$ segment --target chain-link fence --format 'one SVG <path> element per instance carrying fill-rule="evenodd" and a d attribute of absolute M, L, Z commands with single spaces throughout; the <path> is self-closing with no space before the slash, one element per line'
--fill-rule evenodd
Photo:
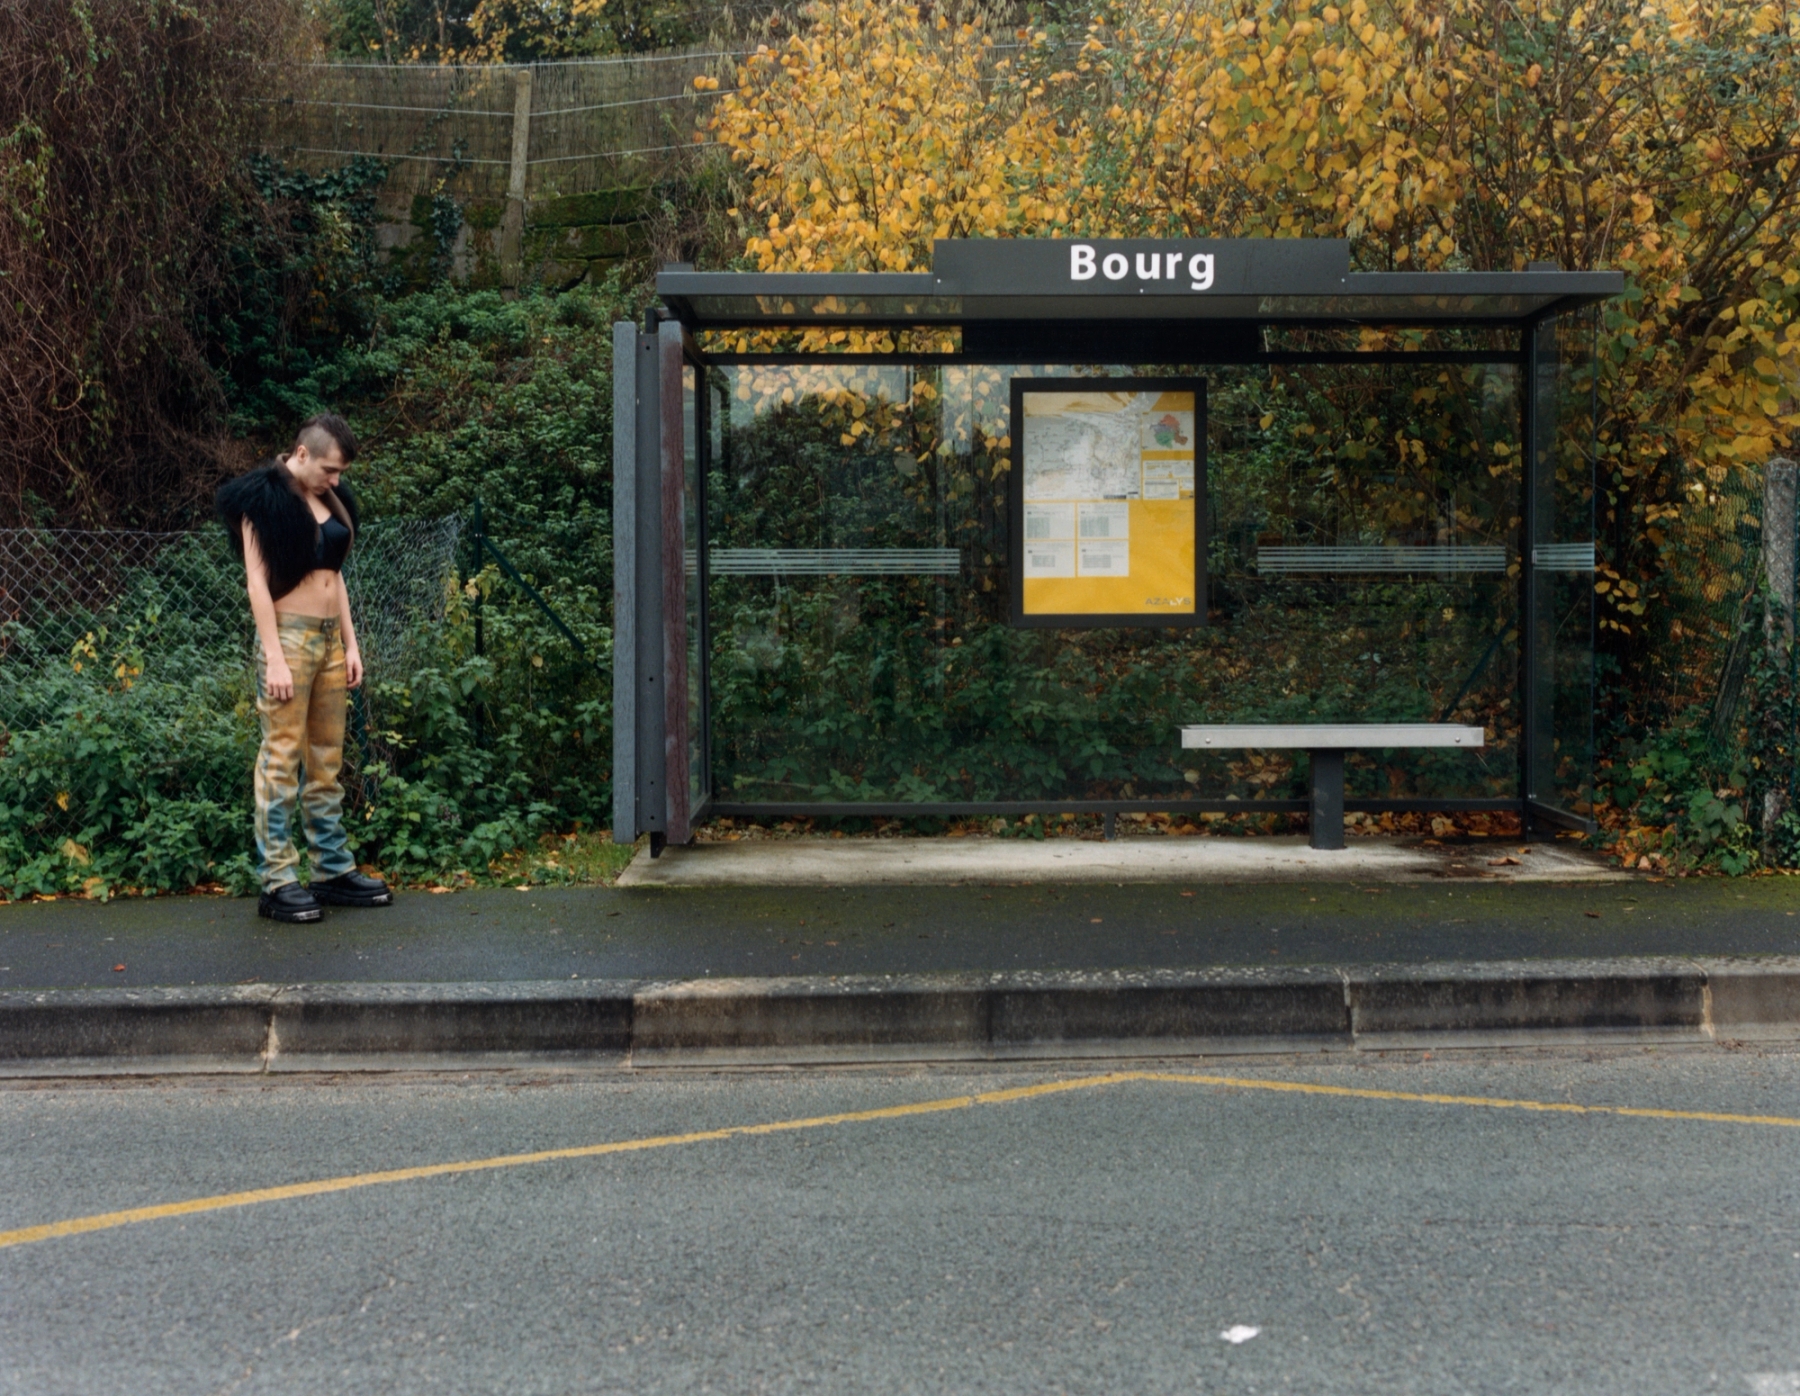
<path fill-rule="evenodd" d="M 1709 737 L 1740 773 L 1749 797 L 1748 819 L 1768 837 L 1794 804 L 1796 773 L 1795 634 L 1797 529 L 1794 463 L 1780 458 L 1767 466 L 1760 482 L 1722 485 L 1694 504 L 1705 511 L 1707 527 L 1688 530 L 1688 552 L 1679 571 L 1687 590 L 1678 620 L 1682 638 L 1693 650 L 1708 645 L 1714 654 Z"/>
<path fill-rule="evenodd" d="M 345 62 L 309 66 L 304 95 L 280 101 L 269 116 L 266 146 L 305 165 L 333 166 L 360 155 L 393 163 L 383 202 L 400 208 L 418 192 L 449 192 L 464 200 L 549 197 L 651 182 L 708 141 L 695 139 L 718 91 L 697 91 L 693 79 L 705 75 L 728 77 L 740 53 L 704 47 L 618 58 L 514 65 L 408 65 Z"/>
<path fill-rule="evenodd" d="M 1795 512 L 1795 463 L 1777 458 L 1759 472 L 1726 472 L 1690 490 L 1664 544 L 1666 561 L 1656 595 L 1642 595 L 1630 580 L 1603 566 L 1597 584 L 1614 602 L 1615 623 L 1630 624 L 1645 611 L 1662 625 L 1651 656 L 1661 710 L 1646 714 L 1651 729 L 1640 741 L 1626 737 L 1612 759 L 1620 804 L 1632 803 L 1620 850 L 1640 867 L 1662 867 L 1661 855 L 1676 850 L 1732 872 L 1762 864 L 1800 865 L 1800 818 L 1794 814 L 1800 769 L 1800 652 L 1794 643 L 1797 549 L 1800 525 Z"/>
<path fill-rule="evenodd" d="M 217 529 L 189 533 L 0 529 L 0 861 L 16 871 L 38 851 L 84 864 L 110 841 L 145 847 L 167 837 L 187 838 L 197 847 L 208 843 L 206 824 L 237 823 L 246 842 L 251 762 L 258 741 L 251 623 L 240 564 Z M 376 680 L 406 676 L 439 631 L 453 587 L 461 518 L 372 521 L 361 530 L 345 572 L 368 675 Z M 353 806 L 362 792 L 358 771 L 393 763 L 383 744 L 384 721 L 364 689 L 352 707 L 349 792 Z M 153 809 L 158 828 L 140 827 Z"/>

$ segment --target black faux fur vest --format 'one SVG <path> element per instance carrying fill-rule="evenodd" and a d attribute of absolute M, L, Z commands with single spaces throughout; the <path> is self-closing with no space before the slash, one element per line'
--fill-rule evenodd
<path fill-rule="evenodd" d="M 248 519 L 254 528 L 264 560 L 272 599 L 279 599 L 295 589 L 315 565 L 315 550 L 320 530 L 307 503 L 280 462 L 272 460 L 220 486 L 216 496 L 216 513 L 225 527 L 236 555 L 243 558 L 242 521 Z M 333 492 L 355 534 L 359 517 L 354 498 L 342 483 Z"/>

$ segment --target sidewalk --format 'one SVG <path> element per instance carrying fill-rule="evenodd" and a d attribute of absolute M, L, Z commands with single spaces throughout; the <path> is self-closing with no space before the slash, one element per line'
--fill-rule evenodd
<path fill-rule="evenodd" d="M 1449 874 L 1413 881 L 1216 882 L 600 887 L 403 894 L 392 909 L 330 911 L 316 927 L 278 926 L 256 918 L 254 901 L 198 897 L 0 905 L 0 1070 L 43 1073 L 56 1070 L 269 1069 L 626 1056 L 633 1060 L 828 1059 L 1377 1046 L 1429 1041 L 1674 1040 L 1800 1035 L 1799 884 L 1789 879 L 1514 881 Z"/>

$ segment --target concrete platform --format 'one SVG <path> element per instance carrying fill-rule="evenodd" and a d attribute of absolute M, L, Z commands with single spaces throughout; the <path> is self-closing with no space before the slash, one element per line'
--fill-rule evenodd
<path fill-rule="evenodd" d="M 642 849 L 618 880 L 621 887 L 734 887 L 898 885 L 1004 885 L 1125 883 L 1406 882 L 1453 879 L 1511 882 L 1621 882 L 1635 879 L 1597 854 L 1566 842 L 1512 843 L 1494 840 L 1429 848 L 1415 838 L 1353 838 L 1343 850 L 1313 850 L 1304 837 L 1155 837 L 1102 841 L 965 838 L 759 839 L 668 848 L 656 859 Z"/>

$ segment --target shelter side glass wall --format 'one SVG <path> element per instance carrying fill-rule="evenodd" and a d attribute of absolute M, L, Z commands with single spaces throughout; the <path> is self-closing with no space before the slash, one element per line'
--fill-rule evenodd
<path fill-rule="evenodd" d="M 1593 356 L 1595 321 L 1592 311 L 1548 321 L 1536 329 L 1534 483 L 1530 539 L 1534 569 L 1531 603 L 1537 665 L 1533 675 L 1532 720 L 1537 734 L 1531 748 L 1530 795 L 1543 803 L 1583 818 L 1590 813 L 1593 758 L 1595 378 Z"/>
<path fill-rule="evenodd" d="M 1523 456 L 1517 362 L 1323 364 L 1195 368 L 1179 365 L 720 365 L 709 479 L 707 608 L 713 794 L 730 803 L 1297 798 L 1306 792 L 1303 754 L 1182 751 L 1179 727 L 1201 721 L 1466 721 L 1489 729 L 1486 750 L 1361 753 L 1348 762 L 1351 798 L 1515 798 L 1519 792 L 1517 521 Z M 1013 377 L 1189 374 L 1208 379 L 1209 627 L 1195 630 L 1022 630 L 1007 624 L 1007 491 L 1012 473 L 1008 386 Z"/>

